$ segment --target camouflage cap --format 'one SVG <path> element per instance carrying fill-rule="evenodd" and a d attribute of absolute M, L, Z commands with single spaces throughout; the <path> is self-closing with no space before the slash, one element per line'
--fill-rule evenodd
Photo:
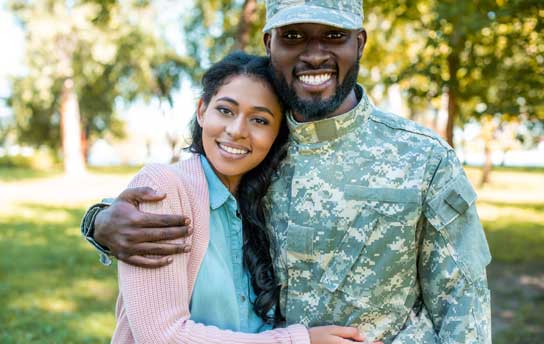
<path fill-rule="evenodd" d="M 314 23 L 328 25 L 341 28 L 353 30 L 362 28 L 362 22 L 364 17 L 362 0 L 266 0 L 266 23 L 263 31 L 266 32 L 274 28 L 287 25 L 299 23 Z"/>

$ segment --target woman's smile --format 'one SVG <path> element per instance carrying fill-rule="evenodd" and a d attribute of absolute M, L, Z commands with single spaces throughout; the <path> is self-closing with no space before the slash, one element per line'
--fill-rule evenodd
<path fill-rule="evenodd" d="M 232 158 L 236 159 L 240 159 L 245 157 L 251 153 L 251 149 L 229 142 L 217 142 L 219 149 L 224 152 L 226 157 L 235 156 Z"/>

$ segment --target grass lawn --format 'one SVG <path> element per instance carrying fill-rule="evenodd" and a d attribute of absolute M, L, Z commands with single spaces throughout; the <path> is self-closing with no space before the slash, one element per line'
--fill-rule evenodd
<path fill-rule="evenodd" d="M 479 198 L 478 208 L 493 257 L 492 263 L 488 269 L 489 284 L 492 294 L 492 309 L 494 336 L 493 344 L 544 343 L 544 171 L 502 169 L 493 173 L 491 183 L 478 190 Z M 469 176 L 474 184 L 479 178 L 479 169 L 468 169 Z"/>
<path fill-rule="evenodd" d="M 39 173 L 26 170 L 0 170 L 0 295 L 3 304 L 0 308 L 0 343 L 108 343 L 114 326 L 114 307 L 117 290 L 115 267 L 106 268 L 101 266 L 93 249 L 82 240 L 79 233 L 79 222 L 86 206 L 106 196 L 114 196 L 123 189 L 137 169 L 118 168 L 106 170 L 92 169 L 87 177 L 80 180 L 63 177 L 59 172 Z M 501 170 L 492 174 L 492 184 L 479 190 L 479 209 L 494 259 L 488 271 L 490 287 L 492 288 L 494 344 L 544 343 L 544 172 Z M 468 168 L 469 176 L 476 182 L 479 170 Z"/>

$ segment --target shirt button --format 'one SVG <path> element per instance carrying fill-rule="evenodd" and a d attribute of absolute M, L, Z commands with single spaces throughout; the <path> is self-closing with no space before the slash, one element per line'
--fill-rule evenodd
<path fill-rule="evenodd" d="M 245 302 L 246 298 L 244 295 L 242 295 L 240 296 L 241 302 Z"/>

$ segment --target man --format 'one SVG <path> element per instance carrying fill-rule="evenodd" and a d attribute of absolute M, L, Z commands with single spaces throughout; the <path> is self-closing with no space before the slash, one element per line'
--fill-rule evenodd
<path fill-rule="evenodd" d="M 291 132 L 288 154 L 269 190 L 267 200 L 270 228 L 276 239 L 275 265 L 281 287 L 280 306 L 288 324 L 301 323 L 310 326 L 329 324 L 357 326 L 368 338 L 386 343 L 490 343 L 490 302 L 485 269 L 490 260 L 488 246 L 475 209 L 476 195 L 452 149 L 432 132 L 404 119 L 381 111 L 370 103 L 362 87 L 356 84 L 359 64 L 367 37 L 362 25 L 362 2 L 355 0 L 268 0 L 267 5 L 267 23 L 264 29 L 264 42 L 272 63 L 280 96 L 287 101 L 293 112 L 287 116 Z M 110 248 L 112 254 L 127 262 L 143 266 L 159 266 L 169 263 L 166 256 L 157 261 L 144 256 L 148 254 L 170 254 L 180 252 L 186 248 L 151 242 L 187 233 L 181 218 L 163 217 L 138 212 L 135 207 L 139 201 L 161 198 L 149 195 L 149 190 L 126 190 L 107 210 L 97 213 L 102 206 L 92 208 L 83 223 L 84 231 L 94 233 L 94 239 Z"/>

